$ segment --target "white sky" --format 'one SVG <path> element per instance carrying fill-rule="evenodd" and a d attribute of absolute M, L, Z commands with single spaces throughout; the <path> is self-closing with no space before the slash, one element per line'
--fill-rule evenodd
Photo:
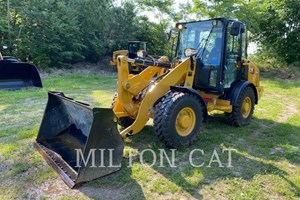
<path fill-rule="evenodd" d="M 141 16 L 147 16 L 151 22 L 156 22 L 157 24 L 160 20 L 158 16 L 157 17 L 156 13 L 149 11 L 143 11 L 143 13 L 138 14 Z M 186 3 L 190 1 L 188 0 L 174 0 L 173 9 L 174 7 L 175 11 L 178 11 L 179 9 L 179 4 L 182 3 Z M 121 3 L 125 0 L 115 0 L 115 5 L 117 6 L 121 6 Z M 167 18 L 167 16 L 165 15 L 163 15 L 163 18 Z"/>

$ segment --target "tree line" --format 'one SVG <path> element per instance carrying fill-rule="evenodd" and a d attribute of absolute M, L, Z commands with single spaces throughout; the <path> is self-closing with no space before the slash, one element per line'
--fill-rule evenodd
<path fill-rule="evenodd" d="M 24 1 L 14 0 L 0 0 L 0 31 L 1 45 L 9 45 L 10 53 L 20 58 L 29 60 L 41 67 L 64 67 L 80 61 L 98 62 L 104 55 L 109 55 L 115 50 L 127 48 L 127 41 L 132 40 L 147 41 L 149 54 L 174 56 L 174 52 L 170 50 L 176 41 L 175 29 L 169 43 L 166 34 L 175 22 L 182 21 L 197 20 L 205 18 L 222 17 L 238 18 L 240 20 L 245 21 L 248 26 L 250 40 L 259 42 L 260 54 L 266 57 L 273 57 L 288 64 L 300 61 L 300 11 L 300 0 L 213 0 L 209 1 L 203 0 L 195 0 L 180 4 L 176 10 L 174 0 L 126 0 L 120 1 L 106 0 L 102 1 L 96 0 L 28 0 Z M 157 18 L 156 22 L 143 15 L 145 11 L 152 12 Z"/>
<path fill-rule="evenodd" d="M 1 44 L 9 44 L 12 53 L 16 56 L 22 59 L 27 59 L 42 67 L 65 66 L 82 61 L 96 62 L 103 56 L 110 53 L 114 50 L 127 48 L 127 40 L 136 40 L 147 41 L 151 52 L 160 54 L 164 54 L 166 41 L 165 27 L 166 25 L 163 21 L 157 24 L 149 21 L 147 17 L 137 15 L 138 10 L 135 3 L 126 2 L 119 6 L 114 5 L 114 2 L 109 0 L 104 1 L 92 0 L 30 0 L 24 1 L 14 0 L 10 0 L 9 14 L 7 15 L 7 0 L 0 1 L 1 15 L 0 28 L 1 26 Z M 7 16 L 10 17 L 10 31 L 7 27 Z"/>

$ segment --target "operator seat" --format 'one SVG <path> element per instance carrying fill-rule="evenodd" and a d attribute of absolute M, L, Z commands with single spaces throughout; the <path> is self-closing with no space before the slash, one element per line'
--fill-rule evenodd
<path fill-rule="evenodd" d="M 214 46 L 209 54 L 208 58 L 207 63 L 213 65 L 220 65 L 221 55 L 221 46 L 222 38 L 217 38 L 216 37 Z"/>

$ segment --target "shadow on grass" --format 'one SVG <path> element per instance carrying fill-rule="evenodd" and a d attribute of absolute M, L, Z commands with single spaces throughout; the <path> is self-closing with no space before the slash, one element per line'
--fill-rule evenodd
<path fill-rule="evenodd" d="M 114 200 L 125 199 L 145 199 L 144 193 L 141 186 L 133 175 L 131 168 L 128 168 L 128 161 L 123 158 L 121 170 L 113 174 L 105 176 L 84 184 L 77 189 L 89 198 L 96 199 L 110 199 Z"/>
<path fill-rule="evenodd" d="M 144 199 L 145 196 L 141 187 L 148 187 L 146 189 L 159 194 L 174 193 L 182 191 L 187 193 L 197 199 L 201 199 L 202 195 L 198 192 L 203 188 L 209 186 L 221 180 L 232 181 L 239 179 L 249 181 L 253 180 L 257 175 L 274 175 L 279 177 L 290 185 L 291 189 L 296 196 L 300 197 L 300 188 L 291 179 L 288 172 L 277 167 L 273 162 L 286 159 L 290 163 L 299 164 L 298 149 L 297 152 L 289 150 L 289 146 L 297 146 L 299 143 L 299 127 L 293 125 L 289 123 L 278 123 L 273 121 L 254 118 L 250 125 L 242 127 L 232 127 L 225 124 L 223 116 L 218 115 L 211 117 L 209 124 L 208 122 L 205 126 L 201 136 L 192 146 L 181 148 L 176 151 L 176 156 L 175 169 L 169 166 L 161 167 L 159 161 L 150 167 L 153 160 L 152 154 L 144 154 L 144 160 L 148 165 L 141 165 L 139 155 L 133 159 L 133 168 L 128 168 L 129 160 L 124 158 L 121 171 L 113 175 L 101 178 L 85 185 L 95 187 L 110 187 L 119 190 L 118 199 Z M 151 149 L 159 155 L 159 149 L 164 149 L 170 157 L 172 153 L 158 140 L 154 133 L 152 126 L 146 126 L 142 132 L 125 144 L 134 149 L 138 149 L 139 153 L 145 149 Z M 189 161 L 189 153 L 195 149 L 202 149 L 205 155 L 195 154 L 193 158 L 196 164 L 204 163 L 203 167 L 193 167 Z M 214 162 L 209 168 L 208 165 L 214 150 L 218 152 L 223 167 L 219 167 L 218 163 Z M 232 153 L 232 167 L 228 167 L 228 155 L 221 152 L 228 147 L 237 151 Z M 279 152 L 272 153 L 273 148 L 282 148 L 283 150 Z M 89 197 L 95 197 L 81 189 L 79 190 Z M 114 198 L 116 194 L 112 194 L 108 198 Z M 253 191 L 260 195 L 260 191 Z M 238 189 L 243 190 L 243 188 L 235 188 Z"/>

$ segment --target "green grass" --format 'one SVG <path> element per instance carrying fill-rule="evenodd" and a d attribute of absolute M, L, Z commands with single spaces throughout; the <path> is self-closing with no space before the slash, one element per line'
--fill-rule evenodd
<path fill-rule="evenodd" d="M 111 198 L 120 199 L 189 199 L 193 198 L 220 199 L 300 199 L 300 80 L 264 79 L 261 84 L 265 87 L 265 93 L 256 108 L 254 116 L 249 126 L 236 128 L 226 125 L 222 114 L 215 114 L 210 117 L 209 123 L 205 124 L 200 138 L 192 146 L 179 148 L 176 152 L 176 168 L 159 167 L 159 161 L 151 167 L 152 154 L 144 154 L 145 165 L 141 164 L 138 159 L 143 149 L 150 148 L 159 154 L 159 149 L 165 149 L 168 155 L 172 155 L 156 137 L 151 124 L 147 125 L 141 133 L 125 141 L 125 152 L 121 171 L 87 183 L 78 189 L 72 190 L 67 187 L 34 149 L 32 145 L 37 134 L 47 100 L 47 90 L 62 91 L 68 96 L 88 103 L 96 107 L 109 107 L 116 87 L 117 77 L 93 75 L 83 75 L 74 73 L 62 75 L 43 79 L 44 88 L 39 90 L 33 89 L 14 91 L 0 91 L 0 183 L 0 199 L 29 198 L 54 199 L 106 199 Z M 204 162 L 204 166 L 198 168 L 192 167 L 189 163 L 189 154 L 194 148 L 202 149 L 206 155 L 195 154 L 194 162 L 198 164 Z M 207 167 L 214 149 L 219 153 L 220 159 L 224 167 L 219 168 L 217 163 L 213 163 L 211 167 Z M 227 154 L 222 154 L 222 150 L 229 148 L 237 149 L 232 154 L 232 168 L 227 167 Z M 127 167 L 129 163 L 128 154 L 128 149 L 135 149 L 132 169 Z M 276 148 L 281 150 L 271 153 Z"/>

